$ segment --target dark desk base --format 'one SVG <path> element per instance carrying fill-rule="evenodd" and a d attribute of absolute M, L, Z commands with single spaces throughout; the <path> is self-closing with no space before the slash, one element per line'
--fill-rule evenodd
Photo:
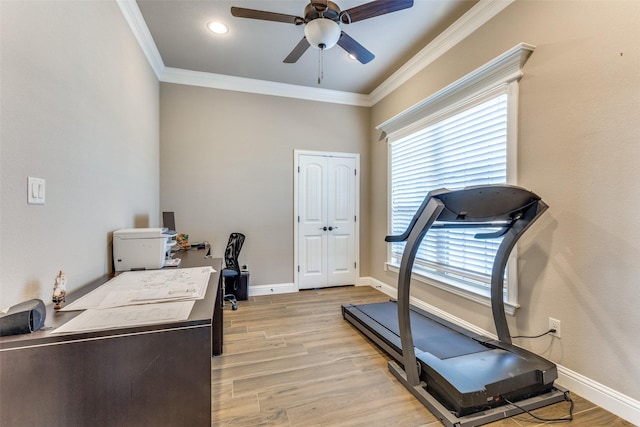
<path fill-rule="evenodd" d="M 211 372 L 211 356 L 222 354 L 222 314 L 219 282 L 221 259 L 204 258 L 205 251 L 188 251 L 178 255 L 182 259 L 181 268 L 211 266 L 217 271 L 210 276 L 207 292 L 204 299 L 196 301 L 188 319 L 183 321 L 57 336 L 51 335 L 51 331 L 76 316 L 78 312 L 55 312 L 49 305 L 44 329 L 25 335 L 0 338 L 0 426 L 86 427 L 193 426 L 210 427 L 212 403 Z M 66 296 L 68 303 L 91 291 L 110 278 L 106 276 Z"/>
<path fill-rule="evenodd" d="M 2 411 L 0 424 L 4 426 L 136 426 L 210 426 L 211 414 L 210 355 L 209 341 L 211 327 L 201 326 L 192 328 L 121 336 L 77 343 L 63 343 L 8 352 L 3 356 L 0 380 L 2 384 Z M 10 390 L 4 386 L 13 384 Z"/>

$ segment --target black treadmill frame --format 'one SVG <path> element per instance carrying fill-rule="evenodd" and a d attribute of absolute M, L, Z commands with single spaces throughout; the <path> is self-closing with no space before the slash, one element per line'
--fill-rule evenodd
<path fill-rule="evenodd" d="M 459 417 L 454 414 L 427 391 L 427 384 L 420 379 L 419 362 L 416 358 L 409 314 L 410 306 L 410 289 L 411 275 L 417 251 L 428 230 L 432 228 L 473 228 L 500 227 L 499 233 L 479 234 L 475 238 L 490 238 L 503 236 L 494 261 L 491 278 L 491 308 L 499 342 L 511 347 L 511 339 L 505 313 L 503 299 L 504 275 L 509 255 L 522 235 L 540 216 L 548 207 L 539 196 L 520 187 L 506 185 L 470 186 L 461 190 L 440 189 L 428 193 L 404 234 L 397 236 L 387 236 L 385 240 L 391 242 L 406 241 L 399 271 L 397 305 L 399 329 L 401 344 L 401 354 L 390 345 L 358 321 L 354 321 L 353 315 L 343 308 L 343 316 L 403 365 L 393 361 L 389 361 L 389 369 L 404 386 L 444 424 L 450 427 L 476 426 L 522 413 L 523 409 L 530 410 L 568 399 L 568 391 L 556 386 L 546 393 L 518 401 L 517 406 L 509 404 Z"/>
<path fill-rule="evenodd" d="M 426 391 L 426 383 L 421 383 L 415 386 L 409 384 L 404 370 L 396 361 L 390 360 L 388 364 L 389 369 L 404 386 L 428 409 L 447 427 L 473 427 L 478 426 L 520 414 L 526 411 L 531 411 L 548 405 L 565 401 L 569 401 L 569 391 L 555 384 L 552 390 L 547 393 L 535 396 L 518 401 L 517 405 L 509 404 L 474 413 L 460 417 L 457 416 L 450 411 L 433 396 Z"/>

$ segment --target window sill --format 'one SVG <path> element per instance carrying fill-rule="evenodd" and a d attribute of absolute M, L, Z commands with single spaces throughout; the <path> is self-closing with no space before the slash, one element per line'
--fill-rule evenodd
<path fill-rule="evenodd" d="M 472 301 L 491 308 L 490 296 L 488 292 L 484 292 L 478 289 L 460 282 L 451 280 L 449 284 L 440 277 L 436 278 L 426 272 L 417 270 L 415 267 L 411 277 L 414 280 L 426 284 Z M 516 303 L 505 301 L 505 313 L 511 316 L 515 315 L 516 310 L 520 305 Z M 386 261 L 385 266 L 386 270 L 399 274 L 399 266 Z"/>

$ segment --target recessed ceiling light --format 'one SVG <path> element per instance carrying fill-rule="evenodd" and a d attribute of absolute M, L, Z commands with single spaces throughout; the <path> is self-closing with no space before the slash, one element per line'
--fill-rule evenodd
<path fill-rule="evenodd" d="M 227 26 L 224 24 L 220 22 L 212 21 L 214 22 L 210 22 L 207 26 L 209 30 L 217 34 L 226 34 L 229 30 Z"/>

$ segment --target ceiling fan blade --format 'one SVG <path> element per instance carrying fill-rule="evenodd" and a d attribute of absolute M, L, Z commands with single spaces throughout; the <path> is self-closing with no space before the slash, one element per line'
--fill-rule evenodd
<path fill-rule="evenodd" d="M 262 20 L 289 23 L 299 25 L 305 23 L 303 18 L 291 15 L 245 8 L 237 7 L 231 7 L 231 13 L 234 17 L 238 17 Z"/>
<path fill-rule="evenodd" d="M 413 6 L 413 0 L 377 0 L 348 9 L 341 14 L 341 19 L 343 23 L 350 23 L 367 19 L 386 14 L 409 8 Z"/>
<path fill-rule="evenodd" d="M 310 45 L 305 37 L 303 37 L 300 42 L 296 45 L 289 55 L 284 59 L 283 63 L 295 63 L 306 51 Z"/>
<path fill-rule="evenodd" d="M 342 32 L 337 44 L 363 64 L 365 64 L 369 62 L 375 58 L 375 55 L 369 51 L 356 41 L 343 31 Z"/>

